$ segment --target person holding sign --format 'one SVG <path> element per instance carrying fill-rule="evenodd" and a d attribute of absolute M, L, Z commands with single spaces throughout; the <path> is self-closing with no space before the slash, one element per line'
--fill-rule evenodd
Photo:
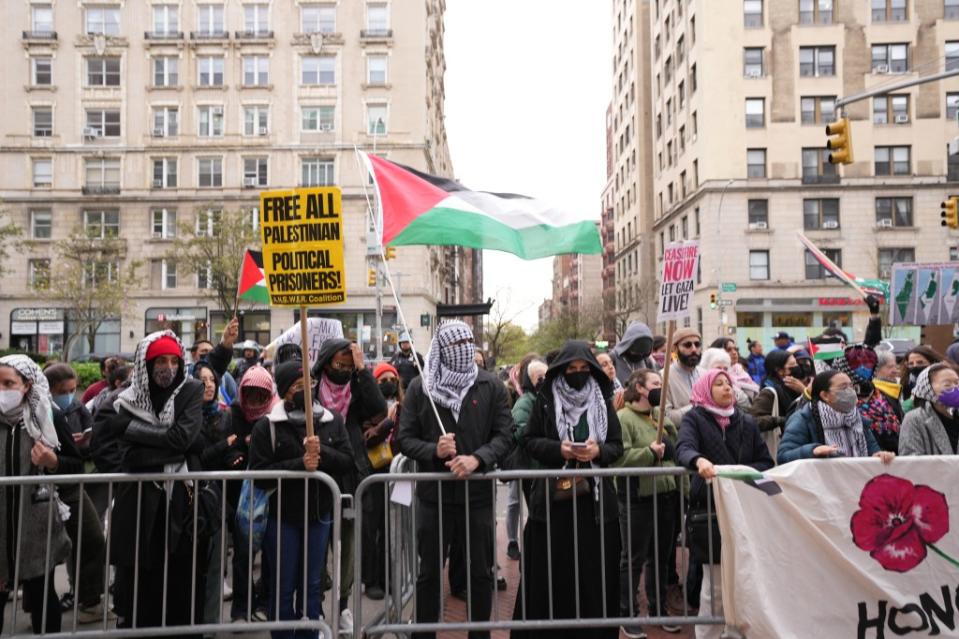
<path fill-rule="evenodd" d="M 282 489 L 270 495 L 269 514 L 264 542 L 264 554 L 270 558 L 271 573 L 268 577 L 268 619 L 278 621 L 293 620 L 305 616 L 310 619 L 319 619 L 321 615 L 323 570 L 326 562 L 326 551 L 331 528 L 332 495 L 325 485 L 316 480 L 282 480 Z M 250 470 L 322 471 L 334 477 L 348 472 L 353 465 L 352 453 L 342 417 L 313 401 L 313 437 L 307 436 L 305 402 L 312 395 L 304 390 L 302 362 L 290 361 L 277 367 L 275 376 L 278 393 L 282 400 L 274 405 L 268 415 L 254 425 L 250 449 Z M 284 639 L 307 636 L 317 637 L 318 633 L 287 630 L 271 632 L 273 639 Z M 271 491 L 277 487 L 278 479 L 257 480 L 257 487 Z M 306 592 L 301 592 L 306 570 Z M 280 551 L 278 565 L 275 559 Z"/>

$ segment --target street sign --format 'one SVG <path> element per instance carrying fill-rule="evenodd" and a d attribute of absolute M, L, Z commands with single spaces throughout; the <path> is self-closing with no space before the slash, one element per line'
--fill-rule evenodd
<path fill-rule="evenodd" d="M 723 282 L 721 285 L 721 292 L 737 292 L 737 284 L 733 282 Z"/>
<path fill-rule="evenodd" d="M 719 306 L 724 307 L 728 306 L 732 306 L 734 302 L 733 300 L 726 299 L 722 299 L 718 301 Z"/>

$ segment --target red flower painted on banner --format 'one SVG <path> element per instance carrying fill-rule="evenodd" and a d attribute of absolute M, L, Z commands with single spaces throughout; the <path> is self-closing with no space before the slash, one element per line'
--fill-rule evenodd
<path fill-rule="evenodd" d="M 943 494 L 925 485 L 916 485 L 905 479 L 887 474 L 882 474 L 871 479 L 863 488 L 859 502 L 860 509 L 852 517 L 850 523 L 854 542 L 861 549 L 869 552 L 887 571 L 908 572 L 925 560 L 928 545 L 941 554 L 933 544 L 943 537 L 949 530 L 949 515 L 947 502 Z"/>

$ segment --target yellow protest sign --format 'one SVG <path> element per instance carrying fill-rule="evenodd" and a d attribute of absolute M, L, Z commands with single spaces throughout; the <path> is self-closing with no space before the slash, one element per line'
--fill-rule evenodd
<path fill-rule="evenodd" d="M 262 242 L 264 274 L 272 306 L 316 306 L 340 303 L 346 301 L 342 204 L 341 190 L 337 187 L 321 187 L 261 192 L 259 214 Z"/>

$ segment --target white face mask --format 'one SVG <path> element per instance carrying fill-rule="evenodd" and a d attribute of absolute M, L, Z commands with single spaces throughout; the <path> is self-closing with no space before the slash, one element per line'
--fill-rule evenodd
<path fill-rule="evenodd" d="M 5 414 L 10 412 L 22 403 L 24 396 L 24 394 L 16 390 L 0 390 L 0 414 Z"/>

